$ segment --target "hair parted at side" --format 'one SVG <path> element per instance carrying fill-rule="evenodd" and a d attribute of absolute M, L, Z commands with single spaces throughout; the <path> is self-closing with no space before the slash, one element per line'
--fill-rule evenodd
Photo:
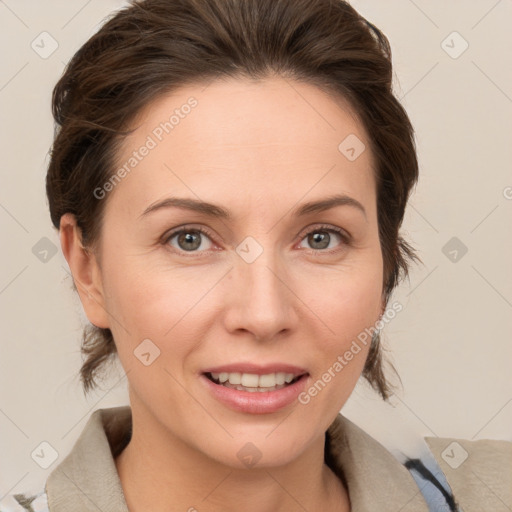
<path fill-rule="evenodd" d="M 105 200 L 98 199 L 93 191 L 108 181 L 115 171 L 116 151 L 138 113 L 152 101 L 184 85 L 227 77 L 261 79 L 276 75 L 312 84 L 333 95 L 348 100 L 367 132 L 376 164 L 377 211 L 384 270 L 383 292 L 387 302 L 400 280 L 408 275 L 410 261 L 421 261 L 399 232 L 408 199 L 419 175 L 413 128 L 405 111 L 393 93 L 391 48 L 385 35 L 343 0 L 133 0 L 128 6 L 117 12 L 74 55 L 53 91 L 52 106 L 56 129 L 46 181 L 51 220 L 58 230 L 63 213 L 75 214 L 84 246 L 93 248 L 99 239 Z M 85 358 L 80 374 L 85 394 L 94 388 L 101 368 L 117 352 L 111 330 L 89 326 L 84 332 L 82 351 Z M 362 374 L 385 400 L 390 396 L 391 388 L 384 376 L 380 339 L 375 336 Z"/>

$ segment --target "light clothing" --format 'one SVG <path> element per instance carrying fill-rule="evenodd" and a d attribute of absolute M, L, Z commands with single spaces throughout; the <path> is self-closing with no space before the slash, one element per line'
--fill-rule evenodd
<path fill-rule="evenodd" d="M 512 510 L 512 443 L 507 441 L 471 441 L 425 437 L 437 465 L 433 475 L 419 459 L 410 460 L 406 467 L 378 442 L 342 415 L 338 414 L 326 433 L 325 461 L 340 479 L 345 482 L 349 494 L 352 512 L 407 512 L 482 511 L 503 512 Z M 97 410 L 93 412 L 70 453 L 49 475 L 43 492 L 30 496 L 17 495 L 9 496 L 0 503 L 0 512 L 128 512 L 120 480 L 113 460 L 124 448 L 131 437 L 131 410 L 129 406 Z M 452 489 L 458 505 L 449 504 L 453 500 Z"/>

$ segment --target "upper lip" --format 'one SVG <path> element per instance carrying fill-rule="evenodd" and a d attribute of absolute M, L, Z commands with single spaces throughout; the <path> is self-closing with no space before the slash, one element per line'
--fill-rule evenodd
<path fill-rule="evenodd" d="M 202 373 L 245 373 L 261 375 L 276 373 L 285 373 L 292 374 L 295 376 L 299 376 L 308 373 L 305 369 L 293 365 L 282 363 L 272 363 L 265 365 L 259 365 L 251 363 L 233 363 L 229 364 L 207 368 Z"/>

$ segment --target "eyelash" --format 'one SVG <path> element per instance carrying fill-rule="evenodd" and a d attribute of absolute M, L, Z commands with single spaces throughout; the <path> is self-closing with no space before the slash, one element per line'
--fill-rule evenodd
<path fill-rule="evenodd" d="M 340 236 L 343 243 L 342 245 L 348 246 L 351 242 L 351 236 L 345 231 L 339 228 L 329 225 L 322 224 L 314 227 L 314 228 L 300 234 L 300 241 L 310 234 L 317 232 L 323 232 L 334 233 Z M 198 232 L 208 237 L 213 242 L 214 237 L 213 233 L 204 227 L 187 226 L 183 226 L 163 236 L 162 244 L 168 246 L 171 239 L 182 233 L 193 232 Z M 339 247 L 334 249 L 305 249 L 308 253 L 317 255 L 318 254 L 330 255 L 341 251 L 344 249 Z M 198 257 L 206 253 L 210 250 L 196 252 L 196 251 L 187 252 L 187 251 L 170 248 L 174 252 L 185 255 L 188 257 Z"/>

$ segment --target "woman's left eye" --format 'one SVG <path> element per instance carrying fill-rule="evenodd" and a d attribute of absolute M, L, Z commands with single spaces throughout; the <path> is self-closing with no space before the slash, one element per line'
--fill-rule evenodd
<path fill-rule="evenodd" d="M 334 238 L 338 238 L 343 244 L 348 244 L 349 240 L 347 235 L 341 229 L 332 227 L 322 226 L 323 227 L 318 227 L 308 232 L 302 240 L 305 240 L 311 246 L 308 248 L 315 252 L 334 252 L 328 249 L 336 249 L 340 244 L 339 240 L 335 247 L 329 246 L 333 240 L 333 234 L 335 235 Z"/>

